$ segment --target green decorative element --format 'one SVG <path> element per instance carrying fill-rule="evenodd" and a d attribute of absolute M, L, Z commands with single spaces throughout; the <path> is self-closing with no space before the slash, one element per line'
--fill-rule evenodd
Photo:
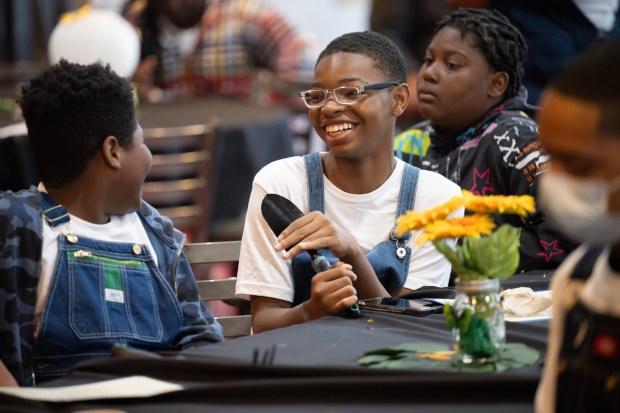
<path fill-rule="evenodd" d="M 443 310 L 443 314 L 445 318 L 445 324 L 447 328 L 451 330 L 452 329 L 456 327 L 456 322 L 457 322 L 452 305 L 445 303 L 444 306 Z"/>
<path fill-rule="evenodd" d="M 464 237 L 462 245 L 453 247 L 443 240 L 437 240 L 433 241 L 434 246 L 451 262 L 454 271 L 462 281 L 490 279 L 489 278 L 505 279 L 513 275 L 518 268 L 519 260 L 519 246 L 520 230 L 508 224 L 504 224 L 494 231 L 491 235 L 478 238 Z"/>
<path fill-rule="evenodd" d="M 490 338 L 490 334 L 488 325 L 486 321 L 476 314 L 473 314 L 470 318 L 470 322 L 466 323 L 460 323 L 459 327 L 460 331 L 460 338 L 459 345 L 464 352 L 476 358 L 492 357 L 496 355 L 497 351 L 492 344 Z M 465 313 L 470 313 L 466 309 Z"/>
<path fill-rule="evenodd" d="M 539 358 L 539 351 L 521 343 L 508 343 L 500 353 L 498 358 L 495 362 L 483 364 L 473 364 L 465 365 L 456 361 L 455 357 L 446 345 L 435 343 L 405 343 L 395 347 L 379 349 L 367 352 L 358 360 L 358 364 L 374 368 L 431 370 L 471 372 L 501 372 L 534 364 Z"/>
<path fill-rule="evenodd" d="M 488 324 L 485 319 L 476 314 L 472 314 L 470 308 L 465 308 L 460 316 L 455 311 L 453 307 L 449 304 L 444 305 L 445 324 L 448 329 L 453 329 L 458 328 L 459 332 L 459 340 L 458 344 L 462 351 L 477 358 L 491 357 L 496 355 L 497 350 L 493 345 L 490 338 L 490 332 Z"/>

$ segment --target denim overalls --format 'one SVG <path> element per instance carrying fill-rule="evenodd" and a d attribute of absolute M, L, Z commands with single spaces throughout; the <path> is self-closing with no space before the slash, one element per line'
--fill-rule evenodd
<path fill-rule="evenodd" d="M 76 363 L 84 360 L 110 356 L 113 345 L 150 350 L 166 349 L 178 333 L 183 321 L 182 311 L 173 287 L 159 271 L 145 245 L 100 241 L 70 234 L 61 234 L 58 239 L 59 251 L 33 352 L 34 373 L 39 381 L 52 379 L 64 375 Z M 70 220 L 67 210 L 47 194 L 42 194 L 45 220 L 53 227 L 65 224 Z"/>
<path fill-rule="evenodd" d="M 394 233 L 394 227 L 391 231 L 391 240 L 384 241 L 377 245 L 367 254 L 367 258 L 382 285 L 390 292 L 396 291 L 403 286 L 407 277 L 411 253 L 411 248 L 406 246 L 410 234 L 408 233 L 398 239 Z M 320 153 L 304 154 L 304 159 L 308 180 L 309 202 L 309 210 L 324 212 L 324 200 L 323 169 Z M 310 255 L 304 253 L 293 258 L 292 265 L 294 292 L 293 306 L 297 305 L 306 301 L 310 298 L 311 290 L 311 279 L 315 274 L 311 264 Z M 399 195 L 398 204 L 395 219 L 409 210 L 413 210 L 419 175 L 419 169 L 409 164 L 405 164 Z M 325 257 L 332 265 L 339 260 L 326 249 L 319 249 L 319 253 Z"/>

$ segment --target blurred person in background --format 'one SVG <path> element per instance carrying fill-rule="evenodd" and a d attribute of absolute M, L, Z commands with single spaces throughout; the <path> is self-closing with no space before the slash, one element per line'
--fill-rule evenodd
<path fill-rule="evenodd" d="M 311 44 L 304 38 L 273 8 L 256 0 L 135 0 L 128 8 L 126 15 L 142 32 L 142 60 L 133 79 L 141 100 L 158 101 L 214 93 L 248 99 L 261 92 L 262 103 L 267 104 L 279 97 L 273 90 L 278 88 L 284 95 L 311 81 L 314 61 Z"/>
<path fill-rule="evenodd" d="M 543 175 L 540 184 L 540 200 L 556 228 L 584 244 L 568 257 L 556 271 L 552 281 L 552 317 L 549 327 L 549 338 L 544 369 L 535 402 L 536 413 L 565 412 L 618 412 L 620 396 L 618 377 L 620 367 L 620 266 L 620 147 L 620 39 L 612 39 L 592 48 L 573 62 L 551 82 L 541 97 L 541 111 L 538 117 L 541 139 L 553 159 L 550 171 Z"/>
<path fill-rule="evenodd" d="M 536 108 L 527 104 L 527 93 L 522 84 L 523 69 L 521 63 L 527 52 L 527 47 L 520 32 L 500 12 L 483 8 L 460 8 L 439 21 L 433 38 L 428 47 L 418 76 L 417 93 L 420 114 L 426 119 L 395 137 L 394 149 L 397 156 L 423 169 L 438 172 L 463 188 L 477 195 L 536 195 L 539 176 L 549 168 L 549 157 L 537 136 L 537 125 L 532 117 Z M 509 223 L 521 229 L 519 272 L 555 269 L 575 246 L 559 234 L 551 227 L 541 212 L 524 219 L 511 214 L 496 217 L 496 224 Z"/>
<path fill-rule="evenodd" d="M 524 85 L 528 91 L 528 101 L 534 105 L 538 102 L 541 91 L 553 76 L 561 70 L 574 58 L 602 39 L 620 36 L 619 1 L 614 0 L 450 0 L 451 7 L 487 7 L 500 11 L 520 30 L 528 46 L 529 51 L 523 62 L 525 73 L 523 80 Z"/>
<path fill-rule="evenodd" d="M 397 45 L 403 54 L 406 62 L 408 71 L 407 82 L 411 90 L 415 90 L 417 73 L 423 61 L 426 48 L 432 37 L 436 22 L 451 11 L 448 1 L 442 0 L 373 0 L 370 15 L 370 29 L 385 35 Z M 400 128 L 405 128 L 423 119 L 418 114 L 417 96 L 412 94 L 404 114 L 398 119 L 397 124 Z"/>

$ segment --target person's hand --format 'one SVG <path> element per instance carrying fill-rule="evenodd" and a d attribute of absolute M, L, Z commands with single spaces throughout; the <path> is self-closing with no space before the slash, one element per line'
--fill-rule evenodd
<path fill-rule="evenodd" d="M 0 361 L 0 386 L 3 387 L 18 387 L 18 383 L 6 367 L 2 361 Z"/>
<path fill-rule="evenodd" d="M 144 58 L 139 64 L 134 74 L 132 81 L 140 100 L 147 102 L 158 102 L 164 100 L 164 94 L 161 88 L 154 85 L 154 76 L 156 67 L 158 64 L 157 56 L 152 55 Z"/>
<path fill-rule="evenodd" d="M 357 303 L 358 299 L 357 294 L 353 284 L 357 277 L 351 270 L 351 266 L 342 262 L 338 262 L 332 266 L 329 270 L 318 273 L 312 278 L 311 293 L 310 299 L 304 303 L 304 307 L 307 314 L 308 319 L 314 319 L 329 315 L 336 315 L 342 313 L 348 308 Z"/>
<path fill-rule="evenodd" d="M 332 254 L 347 263 L 347 258 L 359 253 L 359 248 L 357 243 L 353 237 L 345 231 L 337 226 L 328 218 L 323 214 L 317 211 L 314 211 L 296 220 L 287 227 L 278 237 L 278 243 L 275 247 L 276 251 L 282 251 L 287 249 L 292 246 L 293 247 L 282 256 L 286 259 L 290 259 L 303 252 L 310 249 L 329 249 Z"/>

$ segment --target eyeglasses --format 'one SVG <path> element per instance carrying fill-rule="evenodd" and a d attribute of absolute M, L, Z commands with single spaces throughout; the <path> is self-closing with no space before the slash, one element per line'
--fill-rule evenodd
<path fill-rule="evenodd" d="M 394 81 L 388 81 L 369 85 L 359 86 L 343 86 L 335 88 L 330 91 L 326 89 L 310 89 L 305 91 L 299 92 L 299 96 L 307 107 L 311 109 L 323 107 L 326 103 L 329 95 L 331 93 L 335 100 L 342 105 L 352 105 L 358 102 L 363 94 L 369 90 L 379 90 L 398 85 L 398 83 Z"/>

